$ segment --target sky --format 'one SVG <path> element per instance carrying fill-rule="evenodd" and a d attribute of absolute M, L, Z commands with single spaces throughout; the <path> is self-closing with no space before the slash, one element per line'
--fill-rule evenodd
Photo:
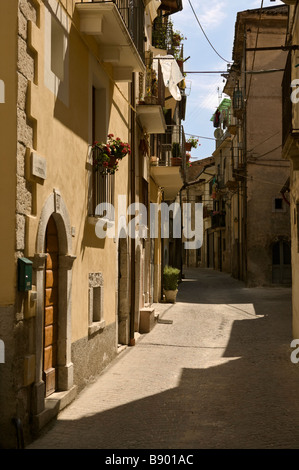
<path fill-rule="evenodd" d="M 231 62 L 234 37 L 236 16 L 239 11 L 261 7 L 261 0 L 183 0 L 183 10 L 171 16 L 175 30 L 179 30 L 187 39 L 183 41 L 184 47 L 184 58 L 190 57 L 184 64 L 184 71 L 226 71 L 228 63 L 224 59 Z M 191 151 L 191 161 L 209 157 L 215 149 L 214 130 L 213 124 L 210 120 L 217 107 L 226 95 L 222 94 L 225 81 L 221 74 L 186 74 L 187 96 L 186 120 L 183 121 L 184 131 L 187 139 L 189 135 L 202 136 L 199 140 L 200 146 Z M 209 40 L 222 58 L 216 54 L 206 39 L 193 13 L 190 2 Z M 264 7 L 284 5 L 281 1 L 264 0 Z"/>

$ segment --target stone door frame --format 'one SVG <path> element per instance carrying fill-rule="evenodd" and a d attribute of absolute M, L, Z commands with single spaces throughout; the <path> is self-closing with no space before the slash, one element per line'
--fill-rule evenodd
<path fill-rule="evenodd" d="M 73 365 L 71 359 L 71 303 L 72 269 L 73 263 L 76 257 L 72 255 L 72 238 L 70 221 L 68 211 L 59 191 L 54 189 L 52 194 L 47 199 L 42 210 L 38 227 L 36 243 L 36 251 L 34 256 L 33 267 L 36 281 L 37 299 L 36 311 L 35 336 L 36 363 L 35 376 L 33 408 L 33 415 L 40 415 L 44 410 L 47 399 L 45 397 L 45 385 L 42 379 L 43 359 L 44 303 L 45 263 L 46 258 L 45 247 L 45 238 L 47 225 L 51 215 L 54 218 L 57 228 L 59 243 L 59 302 L 58 306 L 59 324 L 58 349 L 57 355 L 58 387 L 58 393 L 71 390 L 73 386 Z M 48 398 L 53 400 L 54 393 Z"/>

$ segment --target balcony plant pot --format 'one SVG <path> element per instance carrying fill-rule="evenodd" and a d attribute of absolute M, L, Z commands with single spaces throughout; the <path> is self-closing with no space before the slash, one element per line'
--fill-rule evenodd
<path fill-rule="evenodd" d="M 114 170 L 114 171 L 117 170 L 118 166 L 118 158 L 116 156 L 112 155 L 109 156 L 110 160 L 108 164 L 108 172 L 110 172 Z"/>
<path fill-rule="evenodd" d="M 175 303 L 178 290 L 178 285 L 180 270 L 171 266 L 165 266 L 163 272 L 163 288 L 166 302 L 173 303 Z"/>
<path fill-rule="evenodd" d="M 185 145 L 185 150 L 189 152 L 191 151 L 192 145 L 190 142 L 186 142 Z"/>
<path fill-rule="evenodd" d="M 182 164 L 182 158 L 180 157 L 171 157 L 171 166 L 181 166 Z"/>

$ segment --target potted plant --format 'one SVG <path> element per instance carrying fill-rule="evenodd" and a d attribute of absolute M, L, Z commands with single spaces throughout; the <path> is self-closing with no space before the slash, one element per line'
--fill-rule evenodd
<path fill-rule="evenodd" d="M 185 146 L 186 151 L 191 151 L 192 148 L 197 148 L 198 144 L 198 139 L 195 138 L 195 137 L 191 137 L 186 141 Z"/>
<path fill-rule="evenodd" d="M 184 36 L 180 31 L 176 30 L 177 31 L 173 31 L 172 38 L 172 46 L 177 47 L 181 45 L 181 42 L 185 39 L 187 39 Z"/>
<path fill-rule="evenodd" d="M 181 166 L 182 162 L 181 150 L 180 145 L 178 142 L 174 142 L 172 145 L 172 153 L 171 162 L 171 166 Z"/>
<path fill-rule="evenodd" d="M 171 266 L 165 266 L 163 272 L 163 286 L 165 297 L 166 302 L 175 303 L 178 290 L 178 286 L 180 270 Z"/>
<path fill-rule="evenodd" d="M 97 171 L 104 175 L 107 174 L 114 174 L 118 169 L 119 161 L 123 159 L 125 156 L 131 152 L 129 144 L 121 141 L 121 140 L 118 136 L 115 140 L 113 134 L 109 134 L 108 137 L 107 143 L 99 142 L 95 142 L 92 146 L 93 165 Z"/>

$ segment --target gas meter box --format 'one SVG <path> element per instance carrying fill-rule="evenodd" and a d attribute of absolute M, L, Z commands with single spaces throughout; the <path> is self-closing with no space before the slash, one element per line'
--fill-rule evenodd
<path fill-rule="evenodd" d="M 22 292 L 29 291 L 32 289 L 32 261 L 26 258 L 18 258 L 18 290 Z"/>

